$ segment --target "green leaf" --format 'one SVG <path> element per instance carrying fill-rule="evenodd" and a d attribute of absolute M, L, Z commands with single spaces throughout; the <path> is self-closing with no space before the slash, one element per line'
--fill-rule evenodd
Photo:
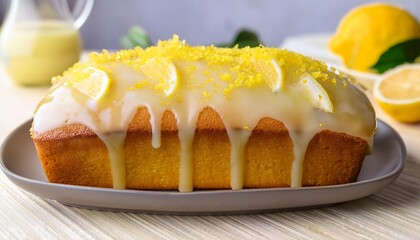
<path fill-rule="evenodd" d="M 126 34 L 120 39 L 120 43 L 123 48 L 132 48 L 138 46 L 143 47 L 141 48 L 146 48 L 152 45 L 152 44 L 145 30 L 138 26 L 135 26 L 131 27 L 127 34 Z"/>
<path fill-rule="evenodd" d="M 231 46 L 239 45 L 238 46 L 239 48 L 248 46 L 253 47 L 259 46 L 260 44 L 260 42 L 258 36 L 254 32 L 244 29 L 245 30 L 241 30 L 237 35 L 234 41 Z"/>
<path fill-rule="evenodd" d="M 136 46 L 134 42 L 132 42 L 130 38 L 127 36 L 123 36 L 122 38 L 121 36 L 120 43 L 122 47 L 123 48 L 128 49 L 132 48 Z"/>
<path fill-rule="evenodd" d="M 375 65 L 370 68 L 376 69 L 380 74 L 388 70 L 404 63 L 413 63 L 416 58 L 420 56 L 420 38 L 416 38 L 418 39 L 413 39 L 403 42 L 397 44 L 391 47 L 381 55 L 379 59 Z"/>
<path fill-rule="evenodd" d="M 257 47 L 263 43 L 259 40 L 259 39 L 257 34 L 249 30 L 244 29 L 240 31 L 239 31 L 232 43 L 226 43 L 218 44 L 215 46 L 222 47 L 233 47 L 238 46 L 238 48 L 241 48 L 249 46 L 250 47 Z"/>
<path fill-rule="evenodd" d="M 214 45 L 221 48 L 230 48 L 231 46 L 231 44 L 229 43 L 221 43 Z"/>

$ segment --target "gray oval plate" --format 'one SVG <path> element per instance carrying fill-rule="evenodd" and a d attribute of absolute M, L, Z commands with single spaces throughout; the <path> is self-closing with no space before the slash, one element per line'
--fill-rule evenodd
<path fill-rule="evenodd" d="M 357 181 L 353 183 L 347 184 L 318 187 L 290 188 L 250 189 L 232 191 L 232 190 L 196 191 L 189 193 L 181 193 L 174 191 L 155 191 L 119 190 L 49 183 L 46 179 L 29 132 L 31 125 L 31 119 L 12 132 L 3 143 L 0 152 L 1 159 L 0 166 L 9 179 L 19 187 L 42 198 L 55 200 L 68 205 L 97 209 L 150 212 L 157 213 L 186 214 L 220 214 L 243 213 L 274 211 L 296 208 L 307 208 L 333 204 L 352 200 L 364 197 L 376 192 L 393 182 L 402 170 L 406 159 L 406 150 L 403 142 L 399 135 L 390 127 L 381 121 L 378 121 L 378 132 L 374 142 L 374 149 L 372 154 L 366 157 Z"/>

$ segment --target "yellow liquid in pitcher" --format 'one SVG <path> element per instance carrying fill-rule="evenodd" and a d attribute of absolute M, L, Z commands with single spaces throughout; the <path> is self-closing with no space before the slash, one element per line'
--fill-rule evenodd
<path fill-rule="evenodd" d="M 4 65 L 9 74 L 17 83 L 25 85 L 42 85 L 49 84 L 53 76 L 60 74 L 79 60 L 82 45 L 79 33 L 73 26 L 64 22 L 54 21 L 44 21 L 40 22 L 28 22 L 15 24 L 9 32 L 5 46 L 7 51 Z"/>

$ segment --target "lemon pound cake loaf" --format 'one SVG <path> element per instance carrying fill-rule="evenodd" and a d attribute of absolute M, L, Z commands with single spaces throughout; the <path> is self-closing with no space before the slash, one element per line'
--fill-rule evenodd
<path fill-rule="evenodd" d="M 51 90 L 39 105 L 35 113 L 31 134 L 49 182 L 121 189 L 179 189 L 182 193 L 198 189 L 229 189 L 316 186 L 348 183 L 356 180 L 364 158 L 371 148 L 376 127 L 375 113 L 367 97 L 346 79 L 319 62 L 286 50 L 262 47 L 252 48 L 219 48 L 212 46 L 189 46 L 175 36 L 171 40 L 159 42 L 157 46 L 144 49 L 139 48 L 112 53 L 106 51 L 90 54 L 88 61 L 76 64 L 61 76 L 54 78 Z"/>

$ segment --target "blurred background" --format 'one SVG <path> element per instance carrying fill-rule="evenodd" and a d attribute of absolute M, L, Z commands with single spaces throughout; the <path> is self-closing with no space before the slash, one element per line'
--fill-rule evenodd
<path fill-rule="evenodd" d="M 277 46 L 281 44 L 285 37 L 307 34 L 320 33 L 330 33 L 334 32 L 340 20 L 347 11 L 356 6 L 364 3 L 376 1 L 348 0 L 344 1 L 330 0 L 236 0 L 213 0 L 209 1 L 201 0 L 128 0 L 122 1 L 108 0 L 96 0 L 90 16 L 81 29 L 85 49 L 121 49 L 120 37 L 126 33 L 132 25 L 139 25 L 147 31 L 152 41 L 155 42 L 159 39 L 168 39 L 175 33 L 192 45 L 218 43 L 231 41 L 237 31 L 243 28 L 253 29 L 267 46 Z M 419 19 L 420 15 L 420 0 L 392 0 L 382 1 L 399 5 L 408 10 Z M 0 0 L 0 20 L 3 16 L 9 0 Z M 71 6 L 75 0 L 68 0 Z"/>

